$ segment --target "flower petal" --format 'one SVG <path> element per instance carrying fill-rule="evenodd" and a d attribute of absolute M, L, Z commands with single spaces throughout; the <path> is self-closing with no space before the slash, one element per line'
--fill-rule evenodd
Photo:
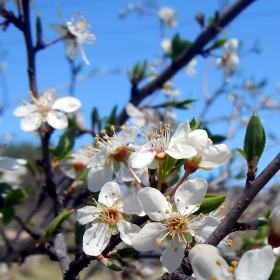
<path fill-rule="evenodd" d="M 124 146 L 129 142 L 130 142 L 135 139 L 139 132 L 139 128 L 135 126 L 130 126 L 132 127 L 126 127 L 121 131 L 120 132 L 112 142 L 114 147 Z"/>
<path fill-rule="evenodd" d="M 148 222 L 132 240 L 132 244 L 135 249 L 139 251 L 146 251 L 158 249 L 158 246 L 156 242 L 157 240 L 162 238 L 166 232 L 165 228 L 162 224 L 153 222 L 149 223 Z"/>
<path fill-rule="evenodd" d="M 197 250 L 195 254 L 191 254 L 192 250 L 190 252 L 189 257 L 192 267 L 195 276 L 197 280 L 206 280 L 213 279 L 215 275 L 216 279 L 229 279 L 230 274 L 227 271 L 228 265 L 224 259 L 218 254 L 206 249 L 207 250 Z M 197 244 L 194 248 L 198 246 Z"/>
<path fill-rule="evenodd" d="M 66 115 L 64 113 L 56 111 L 51 111 L 47 114 L 46 118 L 46 122 L 47 121 L 49 125 L 56 129 L 63 129 L 67 127 L 68 125 L 68 121 Z"/>
<path fill-rule="evenodd" d="M 101 190 L 99 194 L 98 201 L 99 202 L 110 207 L 113 205 L 120 196 L 121 194 L 119 186 L 116 182 L 107 182 L 101 189 Z"/>
<path fill-rule="evenodd" d="M 176 143 L 172 142 L 174 143 L 170 143 L 168 148 L 166 151 L 167 154 L 176 159 L 189 158 L 195 156 L 197 153 L 196 149 L 191 146 L 187 145 L 183 145 Z"/>
<path fill-rule="evenodd" d="M 78 47 L 80 51 L 81 56 L 84 61 L 87 65 L 90 65 L 90 63 L 87 58 L 84 50 L 81 44 L 78 44 Z"/>
<path fill-rule="evenodd" d="M 261 249 L 256 249 L 247 251 L 242 257 L 234 273 L 237 280 L 238 279 L 250 279 L 267 280 L 271 274 L 274 267 L 275 259 L 271 246 L 266 246 Z"/>
<path fill-rule="evenodd" d="M 136 194 L 126 197 L 123 201 L 124 206 L 123 211 L 123 213 L 127 214 L 131 214 L 140 215 L 144 212 L 143 211 Z"/>
<path fill-rule="evenodd" d="M 189 134 L 184 144 L 194 147 L 199 155 L 202 155 L 203 151 L 207 145 L 208 141 L 208 136 L 206 131 L 201 129 L 197 129 L 189 133 Z"/>
<path fill-rule="evenodd" d="M 144 212 L 153 220 L 156 221 L 161 221 L 166 219 L 169 217 L 166 213 L 166 210 L 171 213 L 171 206 L 170 204 L 159 190 L 149 187 L 145 187 L 138 192 L 138 199 L 142 207 Z"/>
<path fill-rule="evenodd" d="M 132 244 L 131 240 L 138 234 L 141 229 L 140 227 L 136 225 L 129 222 L 127 222 L 123 220 L 119 220 L 117 223 L 117 226 L 120 232 L 120 236 L 123 241 L 124 242 L 129 245 L 133 245 Z"/>
<path fill-rule="evenodd" d="M 97 256 L 101 254 L 101 253 L 106 247 L 109 242 L 111 235 L 107 224 L 101 223 L 97 223 L 92 225 L 92 227 L 85 232 L 83 238 L 83 251 L 88 255 L 93 256 Z"/>
<path fill-rule="evenodd" d="M 144 150 L 134 152 L 129 158 L 130 163 L 133 168 L 143 168 L 150 165 L 153 161 L 155 156 L 155 153 L 151 151 L 148 145 L 146 145 Z"/>
<path fill-rule="evenodd" d="M 186 216 L 195 211 L 198 210 L 197 204 L 201 204 L 204 198 L 207 191 L 207 181 L 201 178 L 197 178 L 199 179 L 194 179 L 185 181 L 177 190 L 175 193 L 174 198 L 175 203 L 178 210 L 182 215 L 186 215 Z"/>
<path fill-rule="evenodd" d="M 143 118 L 145 117 L 143 112 L 141 111 L 131 103 L 129 103 L 126 105 L 126 109 L 125 107 L 127 114 L 131 117 L 136 117 Z"/>
<path fill-rule="evenodd" d="M 36 105 L 32 104 L 26 104 L 28 105 L 23 105 L 19 107 L 14 110 L 13 114 L 18 117 L 22 117 L 32 113 L 36 112 L 38 108 Z"/>
<path fill-rule="evenodd" d="M 101 165 L 105 164 L 106 159 L 107 161 L 107 155 L 108 157 L 109 149 L 107 148 L 105 148 L 103 149 L 97 153 L 92 157 L 91 158 L 88 163 L 87 167 L 95 167 L 97 165 Z"/>
<path fill-rule="evenodd" d="M 38 129 L 42 123 L 42 115 L 38 113 L 31 113 L 33 114 L 29 114 L 22 118 L 21 123 L 20 121 L 20 126 L 22 130 L 27 132 L 29 131 L 33 131 Z"/>
<path fill-rule="evenodd" d="M 178 141 L 181 140 L 185 140 L 190 132 L 191 132 L 191 129 L 189 125 L 188 120 L 187 120 L 183 123 L 181 123 L 179 124 L 177 129 L 173 136 L 171 137 L 170 142 L 171 142 L 182 143 Z"/>
<path fill-rule="evenodd" d="M 180 265 L 184 256 L 184 246 L 178 242 L 171 240 L 169 243 L 169 245 L 165 250 L 160 259 L 164 267 L 170 272 L 172 272 L 177 269 Z"/>
<path fill-rule="evenodd" d="M 86 206 L 82 208 L 77 210 L 77 218 L 80 224 L 83 225 L 88 223 L 91 222 L 97 218 L 92 215 L 98 215 L 99 213 L 98 209 L 96 207 L 92 206 Z"/>
<path fill-rule="evenodd" d="M 113 174 L 110 165 L 104 167 L 103 165 L 96 165 L 92 167 L 88 174 L 88 189 L 93 192 L 95 192 L 100 191 L 103 185 L 108 182 L 112 180 Z"/>
<path fill-rule="evenodd" d="M 73 39 L 65 39 L 65 46 L 66 52 L 68 56 L 71 60 L 75 60 L 76 58 L 76 47 L 77 45 L 75 40 Z"/>
<path fill-rule="evenodd" d="M 61 110 L 68 113 L 75 112 L 81 105 L 81 103 L 79 99 L 73 97 L 67 96 L 62 98 L 61 98 L 55 101 L 53 105 L 52 104 L 52 108 L 57 110 Z"/>
<path fill-rule="evenodd" d="M 28 162 L 24 159 L 19 159 L 7 157 L 3 156 L 5 157 L 0 157 L 0 167 L 7 170 L 15 170 L 21 167 L 19 166 L 22 165 L 23 165 L 27 163 Z"/>
<path fill-rule="evenodd" d="M 217 167 L 221 165 L 227 161 L 230 155 L 230 150 L 228 146 L 224 144 L 218 144 L 220 145 L 215 145 L 207 147 L 203 152 L 202 158 L 199 164 L 200 167 L 205 168 L 212 168 Z"/>
<path fill-rule="evenodd" d="M 56 32 L 61 36 L 64 37 L 68 32 L 68 30 L 66 26 L 61 24 L 50 24 L 51 29 Z"/>

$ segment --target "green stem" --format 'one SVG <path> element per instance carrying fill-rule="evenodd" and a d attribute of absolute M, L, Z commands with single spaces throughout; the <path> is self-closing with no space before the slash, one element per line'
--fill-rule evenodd
<path fill-rule="evenodd" d="M 160 192 L 161 191 L 162 179 L 163 167 L 164 161 L 160 160 L 161 161 L 158 161 L 159 166 L 158 177 L 157 188 Z"/>

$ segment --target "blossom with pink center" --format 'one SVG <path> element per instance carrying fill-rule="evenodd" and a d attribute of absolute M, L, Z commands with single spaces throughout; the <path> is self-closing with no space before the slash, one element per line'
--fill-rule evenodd
<path fill-rule="evenodd" d="M 184 182 L 177 190 L 174 196 L 175 210 L 169 202 L 170 198 L 164 196 L 161 192 L 156 189 L 148 187 L 144 188 L 138 192 L 138 199 L 144 211 L 154 222 L 147 223 L 141 230 L 132 240 L 132 244 L 134 248 L 140 251 L 146 251 L 155 249 L 166 240 L 168 244 L 161 258 L 163 266 L 167 268 L 169 272 L 174 271 L 180 264 L 184 255 L 184 250 L 187 244 L 192 241 L 192 236 L 200 241 L 204 241 L 209 235 L 219 224 L 219 220 L 211 216 L 205 217 L 199 215 L 194 218 L 192 214 L 198 210 L 205 196 L 207 189 L 207 182 L 203 179 L 192 179 Z"/>
<path fill-rule="evenodd" d="M 138 215 L 142 213 L 142 209 L 139 203 L 137 203 L 136 194 L 122 199 L 120 189 L 118 184 L 114 182 L 107 182 L 102 188 L 99 195 L 98 202 L 96 202 L 97 206 L 85 206 L 77 211 L 79 223 L 83 225 L 88 223 L 92 223 L 92 227 L 85 231 L 83 238 L 83 250 L 87 255 L 94 256 L 98 256 L 106 248 L 112 234 L 114 235 L 120 232 L 120 237 L 126 244 L 131 245 L 131 239 L 141 230 L 138 226 L 127 221 L 130 217 L 129 214 L 136 214 Z"/>

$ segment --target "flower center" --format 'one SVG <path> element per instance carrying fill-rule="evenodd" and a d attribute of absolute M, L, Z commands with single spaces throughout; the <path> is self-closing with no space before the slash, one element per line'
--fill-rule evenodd
<path fill-rule="evenodd" d="M 105 209 L 100 213 L 100 217 L 104 220 L 104 222 L 110 225 L 115 225 L 118 221 L 120 219 L 121 213 L 119 210 L 114 207 L 109 207 Z"/>
<path fill-rule="evenodd" d="M 76 162 L 72 164 L 72 166 L 75 170 L 76 171 L 82 171 L 84 169 L 85 165 L 81 162 Z"/>
<path fill-rule="evenodd" d="M 188 230 L 188 226 L 187 219 L 183 216 L 180 214 L 178 213 L 173 215 L 168 218 L 165 225 L 168 231 L 173 235 L 180 235 L 187 232 Z"/>

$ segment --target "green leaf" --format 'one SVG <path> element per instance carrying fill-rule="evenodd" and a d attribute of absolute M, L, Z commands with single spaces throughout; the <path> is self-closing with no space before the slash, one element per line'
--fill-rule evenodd
<path fill-rule="evenodd" d="M 89 172 L 91 168 L 84 168 L 82 172 L 78 177 L 76 180 L 77 181 L 81 181 L 85 183 L 87 182 L 87 177 Z"/>
<path fill-rule="evenodd" d="M 12 187 L 8 184 L 4 182 L 2 183 L 0 183 L 0 195 L 5 194 L 7 194 L 13 191 Z"/>
<path fill-rule="evenodd" d="M 176 59 L 177 58 L 185 51 L 190 47 L 192 43 L 190 41 L 186 40 L 181 40 L 181 39 L 178 33 L 173 37 L 171 44 L 171 51 L 168 53 L 166 53 L 166 56 L 168 56 L 172 58 L 172 59 Z"/>
<path fill-rule="evenodd" d="M 114 127 L 117 123 L 116 116 L 117 106 L 116 104 L 113 108 L 109 117 L 105 117 L 105 130 L 110 131 L 111 131 L 111 126 L 114 125 Z"/>
<path fill-rule="evenodd" d="M 98 111 L 96 107 L 94 107 L 92 111 L 91 116 L 92 127 L 94 127 L 96 124 L 99 128 L 100 124 L 100 121 L 101 123 Z"/>
<path fill-rule="evenodd" d="M 1 212 L 3 216 L 2 219 L 3 224 L 6 225 L 14 218 L 15 211 L 13 207 L 9 206 L 5 206 L 0 208 L 0 214 Z"/>
<path fill-rule="evenodd" d="M 122 271 L 122 268 L 121 268 L 113 263 L 109 261 L 107 262 L 107 266 L 110 270 L 115 271 Z"/>
<path fill-rule="evenodd" d="M 51 151 L 53 155 L 54 156 L 59 157 L 57 158 L 62 159 L 70 153 L 74 145 L 76 134 L 77 127 L 74 125 L 70 127 L 62 134 L 62 135 L 59 140 L 59 142 L 56 148 Z"/>
<path fill-rule="evenodd" d="M 219 48 L 223 47 L 227 39 L 227 37 L 228 36 L 224 37 L 215 41 L 214 42 L 214 43 L 208 48 L 212 50 L 213 49 Z"/>
<path fill-rule="evenodd" d="M 226 197 L 226 196 L 217 195 L 213 194 L 206 194 L 206 195 L 199 209 L 194 213 L 192 214 L 197 215 L 201 213 L 206 214 L 211 212 L 215 210 L 225 201 Z"/>
<path fill-rule="evenodd" d="M 244 141 L 244 145 L 243 149 L 247 156 L 247 158 L 248 164 L 252 164 L 255 159 L 256 158 L 260 158 L 264 150 L 266 140 L 265 133 L 264 129 L 258 116 L 257 115 L 255 111 L 249 122 L 247 127 Z"/>
<path fill-rule="evenodd" d="M 36 19 L 36 35 L 37 43 L 42 43 L 42 30 L 41 17 L 39 12 L 37 12 Z"/>
<path fill-rule="evenodd" d="M 200 119 L 197 123 L 195 119 L 196 118 L 192 118 L 190 122 L 189 123 L 190 127 L 192 131 L 200 128 L 201 122 L 202 124 L 202 119 Z"/>
<path fill-rule="evenodd" d="M 49 238 L 54 232 L 63 222 L 64 221 L 75 211 L 73 209 L 68 211 L 65 210 L 51 222 L 50 223 L 47 227 L 45 231 L 45 233 L 43 239 L 45 240 Z"/>
<path fill-rule="evenodd" d="M 275 264 L 274 268 L 271 275 L 270 276 L 269 280 L 279 280 L 280 278 L 280 258 L 278 257 Z"/>
<path fill-rule="evenodd" d="M 117 256 L 120 256 L 122 258 L 129 258 L 134 256 L 138 251 L 136 250 L 132 247 L 128 247 L 126 248 L 120 249 L 115 252 L 119 255 Z"/>
<path fill-rule="evenodd" d="M 162 176 L 163 176 L 163 180 L 169 175 L 176 169 L 178 169 L 184 164 L 185 160 L 186 159 L 175 159 L 168 155 L 167 156 L 164 162 Z"/>
<path fill-rule="evenodd" d="M 151 106 L 149 107 L 152 108 L 159 108 L 174 107 L 178 109 L 190 109 L 194 107 L 192 106 L 194 105 L 190 104 L 198 100 L 196 99 L 186 99 L 182 100 L 166 102 L 157 105 Z"/>
<path fill-rule="evenodd" d="M 9 192 L 7 196 L 4 198 L 5 204 L 5 205 L 12 206 L 17 205 L 23 202 L 26 194 L 24 190 L 19 188 L 19 189 L 12 190 L 12 192 Z"/>
<path fill-rule="evenodd" d="M 242 149 L 238 148 L 235 150 L 240 153 L 242 157 L 243 156 L 246 160 L 247 162 L 248 156 L 247 155 Z"/>

